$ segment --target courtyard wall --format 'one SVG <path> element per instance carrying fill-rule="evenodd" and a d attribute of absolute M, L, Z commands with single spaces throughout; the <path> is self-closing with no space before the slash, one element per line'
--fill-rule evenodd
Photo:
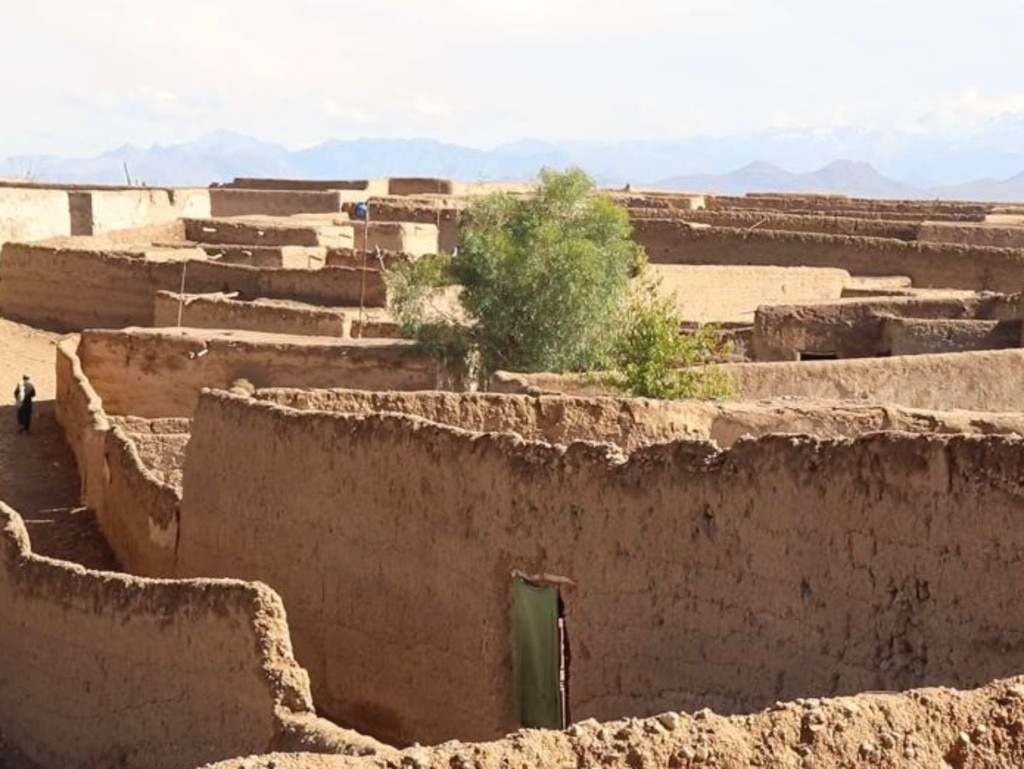
<path fill-rule="evenodd" d="M 303 338 L 260 333 L 189 329 L 132 329 L 118 330 L 90 330 L 82 333 L 78 351 L 82 368 L 108 414 L 146 417 L 191 417 L 202 388 L 229 388 L 236 380 L 245 379 L 255 386 L 346 387 L 376 390 L 424 390 L 436 388 L 438 375 L 435 361 L 414 348 L 413 343 L 403 340 L 336 340 L 314 337 Z"/>
<path fill-rule="evenodd" d="M 381 273 L 334 266 L 318 270 L 256 268 L 196 260 L 185 262 L 149 261 L 130 251 L 81 249 L 63 245 L 7 243 L 0 256 L 0 311 L 5 317 L 37 327 L 60 331 L 76 331 L 85 328 L 120 328 L 133 325 L 152 326 L 154 322 L 154 298 L 157 290 L 180 292 L 184 272 L 186 293 L 237 292 L 245 298 L 278 298 L 329 306 L 359 306 L 361 297 L 367 307 L 383 306 L 387 296 Z"/>
<path fill-rule="evenodd" d="M 1024 533 L 1019 514 L 1018 478 L 1024 469 L 1024 441 L 1008 437 L 974 438 L 877 434 L 844 441 L 773 435 L 718 451 L 710 444 L 676 441 L 631 452 L 587 442 L 558 447 L 506 434 L 471 432 L 412 417 L 303 411 L 210 391 L 201 398 L 186 459 L 178 563 L 181 575 L 230 573 L 271 583 L 286 599 L 298 658 L 309 670 L 323 712 L 372 734 L 407 740 L 485 739 L 515 730 L 511 668 L 510 582 L 513 572 L 562 578 L 570 649 L 569 692 L 572 719 L 651 715 L 669 709 L 713 708 L 725 713 L 755 710 L 778 700 L 937 684 L 968 687 L 1012 674 L 1024 665 L 1013 641 L 1024 622 L 1013 585 L 997 577 L 1018 561 Z"/>
<path fill-rule="evenodd" d="M 4 737 L 21 753 L 41 766 L 177 769 L 254 752 L 267 752 L 280 746 L 286 721 L 293 717 L 313 718 L 307 675 L 293 661 L 282 602 L 267 586 L 230 580 L 154 581 L 117 574 L 92 572 L 80 566 L 33 555 L 21 517 L 0 502 L 0 604 L 6 625 L 0 636 L 0 700 Z"/>
<path fill-rule="evenodd" d="M 674 218 L 633 221 L 634 240 L 644 246 L 652 264 L 766 265 L 840 268 L 857 275 L 908 275 L 916 287 L 999 291 L 1008 293 L 1017 292 L 1024 283 L 1024 250 L 913 242 L 891 239 L 708 227 L 693 227 Z"/>
<path fill-rule="evenodd" d="M 649 269 L 650 277 L 659 282 L 659 291 L 674 297 L 682 320 L 703 323 L 752 322 L 757 308 L 763 304 L 812 302 L 839 299 L 851 276 L 844 269 L 756 266 L 652 265 Z"/>
<path fill-rule="evenodd" d="M 71 223 L 68 193 L 62 190 L 39 189 L 28 187 L 0 187 L 0 246 L 9 241 L 30 241 L 71 235 Z"/>

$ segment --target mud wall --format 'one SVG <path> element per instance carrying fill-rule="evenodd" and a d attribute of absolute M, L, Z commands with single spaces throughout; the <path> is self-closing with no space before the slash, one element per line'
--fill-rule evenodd
<path fill-rule="evenodd" d="M 68 193 L 60 190 L 11 187 L 0 187 L 0 246 L 9 241 L 30 241 L 56 237 L 71 235 L 71 224 Z"/>
<path fill-rule="evenodd" d="M 75 331 L 85 328 L 120 328 L 133 325 L 152 326 L 154 321 L 154 295 L 161 290 L 179 292 L 184 271 L 186 293 L 237 292 L 248 299 L 257 297 L 287 299 L 329 306 L 358 306 L 362 295 L 367 306 L 384 306 L 386 291 L 381 273 L 369 270 L 364 277 L 359 270 L 337 267 L 315 270 L 263 269 L 193 260 L 186 263 L 153 262 L 125 252 L 109 251 L 99 252 L 54 246 L 7 243 L 0 256 L 0 310 L 4 317 L 38 327 L 61 331 Z"/>
<path fill-rule="evenodd" d="M 414 350 L 411 343 L 398 340 L 332 341 L 314 338 L 304 339 L 247 332 L 221 332 L 190 329 L 170 330 L 129 329 L 122 331 L 85 331 L 78 350 L 83 371 L 102 400 L 106 414 L 151 417 L 191 417 L 202 388 L 229 388 L 236 380 L 245 379 L 257 387 L 289 386 L 302 387 L 348 387 L 373 390 L 427 390 L 436 388 L 437 376 L 435 361 Z"/>
<path fill-rule="evenodd" d="M 880 220 L 830 215 L 801 215 L 745 210 L 680 211 L 671 209 L 632 207 L 629 212 L 632 219 L 653 219 L 676 218 L 689 222 L 729 228 L 756 230 L 771 230 L 896 239 L 910 241 L 918 240 L 919 221 Z"/>
<path fill-rule="evenodd" d="M 660 290 L 667 295 L 673 295 L 683 320 L 703 323 L 751 322 L 758 307 L 763 304 L 810 302 L 839 299 L 851 275 L 844 270 L 791 267 L 755 267 L 672 265 L 652 265 L 649 269 L 652 277 L 660 282 Z"/>
<path fill-rule="evenodd" d="M 562 577 L 571 654 L 569 686 L 572 719 L 607 718 L 710 707 L 722 712 L 750 711 L 779 700 L 932 684 L 967 686 L 1011 674 L 1024 667 L 1024 653 L 1014 641 L 1024 622 L 1015 587 L 1001 576 L 1019 562 L 1024 530 L 1018 511 L 1024 444 L 1020 439 L 919 437 L 886 433 L 843 442 L 774 435 L 717 452 L 708 444 L 670 443 L 625 455 L 610 447 L 578 443 L 566 448 L 444 427 L 411 417 L 303 412 L 224 394 L 203 394 L 186 460 L 179 559 L 183 575 L 231 573 L 267 581 L 287 602 L 298 659 L 310 670 L 318 702 L 324 711 L 370 733 L 423 741 L 492 737 L 515 728 L 513 712 L 510 583 L 513 571 Z"/>
<path fill-rule="evenodd" d="M 709 403 L 637 399 L 552 397 L 531 398 L 522 396 L 479 393 L 425 392 L 373 392 L 353 390 L 263 389 L 255 393 L 258 400 L 299 409 L 365 415 L 383 412 L 422 417 L 431 421 L 473 431 L 517 433 L 527 439 L 559 443 L 588 440 L 613 443 L 631 450 L 643 445 L 682 438 L 705 439 L 710 437 L 717 409 Z"/>
<path fill-rule="evenodd" d="M 944 320 L 922 320 L 910 318 L 886 318 L 883 324 L 883 336 L 893 355 L 914 355 L 1016 348 L 1021 347 L 1022 321 Z"/>
<path fill-rule="evenodd" d="M 356 221 L 352 225 L 354 233 L 352 244 L 355 250 L 371 250 L 379 249 L 386 252 L 406 253 L 415 256 L 438 253 L 439 245 L 439 229 L 435 224 L 403 222 L 372 221 L 368 223 Z"/>
<path fill-rule="evenodd" d="M 327 249 L 320 247 L 290 246 L 225 246 L 205 245 L 202 249 L 205 254 L 223 264 L 241 264 L 256 267 L 282 267 L 294 269 L 320 269 L 326 262 Z"/>
<path fill-rule="evenodd" d="M 83 372 L 76 348 L 79 341 L 73 337 L 61 341 L 57 349 L 57 380 L 56 417 L 74 454 L 81 483 L 81 501 L 94 510 L 101 528 L 120 566 L 130 573 L 146 576 L 170 576 L 173 572 L 180 498 L 180 488 L 160 477 L 142 459 L 134 438 L 124 426 L 114 425 L 104 411 L 102 401 Z"/>
<path fill-rule="evenodd" d="M 191 420 L 186 418 L 145 419 L 136 417 L 114 417 L 110 421 L 123 432 L 134 444 L 142 465 L 159 481 L 180 490 L 182 482 L 182 474 L 185 450 L 191 430 Z"/>
<path fill-rule="evenodd" d="M 213 184 L 211 188 L 274 190 L 325 191 L 345 191 L 360 192 L 368 195 L 387 194 L 388 183 L 387 179 L 361 180 L 322 180 L 236 177 L 231 183 Z"/>
<path fill-rule="evenodd" d="M 105 537 L 122 569 L 134 575 L 159 577 L 173 574 L 177 547 L 180 507 L 180 489 L 160 480 L 142 461 L 134 441 L 122 428 L 116 426 L 105 434 L 103 461 L 105 482 L 102 507 L 96 509 L 97 519 Z"/>
<path fill-rule="evenodd" d="M 0 703 L 5 741 L 40 766 L 177 769 L 254 752 L 269 752 L 279 744 L 286 719 L 295 716 L 313 717 L 306 673 L 294 663 L 281 599 L 265 586 L 232 581 L 157 582 L 114 574 L 103 574 L 33 555 L 24 525 L 15 513 L 0 502 L 0 603 L 5 625 L 0 637 Z"/>
<path fill-rule="evenodd" d="M 983 219 L 993 207 L 992 204 L 958 201 L 887 200 L 881 199 L 853 198 L 842 195 L 824 194 L 750 193 L 744 196 L 731 196 L 719 195 L 707 196 L 707 209 L 733 208 L 750 208 L 768 211 L 798 212 L 808 210 L 822 212 L 856 212 L 866 214 L 895 214 L 906 217 L 934 218 L 944 216 Z"/>
<path fill-rule="evenodd" d="M 256 391 L 255 399 L 291 408 L 363 415 L 385 413 L 422 417 L 430 421 L 477 432 L 511 432 L 530 440 L 558 443 L 581 441 L 609 442 L 630 451 L 649 445 L 683 439 L 710 440 L 728 448 L 740 439 L 779 433 L 812 435 L 823 438 L 854 437 L 870 432 L 889 431 L 958 434 L 1024 434 L 1024 415 L 974 412 L 942 412 L 834 402 L 772 403 L 677 401 L 616 397 L 549 396 L 486 393 L 415 392 L 408 393 L 273 388 Z"/>
<path fill-rule="evenodd" d="M 210 195 L 206 189 L 180 189 L 134 188 L 133 189 L 75 190 L 69 192 L 71 235 L 98 235 L 119 230 L 136 228 L 171 222 L 183 217 L 202 217 L 210 215 Z"/>
<path fill-rule="evenodd" d="M 353 230 L 349 223 L 336 218 L 305 219 L 301 218 L 288 219 L 253 216 L 248 218 L 231 220 L 202 218 L 187 219 L 184 223 L 187 240 L 200 244 L 256 246 L 352 247 Z"/>
<path fill-rule="evenodd" d="M 343 201 L 342 196 L 337 192 L 329 191 L 261 190 L 218 188 L 213 188 L 209 190 L 210 210 L 207 215 L 215 217 L 227 217 L 251 215 L 280 216 L 290 216 L 298 214 L 340 213 Z"/>
<path fill-rule="evenodd" d="M 888 403 L 914 408 L 941 410 L 964 409 L 977 411 L 1014 412 L 1024 411 L 1024 393 L 1016 378 L 1024 363 L 1024 350 L 1009 350 L 830 361 L 730 364 L 719 367 L 735 379 L 739 398 L 750 400 L 784 397 L 796 397 L 829 400 L 855 400 L 877 403 Z"/>
<path fill-rule="evenodd" d="M 388 194 L 397 196 L 426 194 L 449 195 L 456 193 L 456 183 L 448 179 L 432 178 L 398 177 L 400 178 L 388 178 Z"/>
<path fill-rule="evenodd" d="M 233 300 L 217 294 L 186 296 L 183 304 L 178 294 L 170 292 L 158 292 L 155 297 L 154 325 L 158 327 L 173 327 L 178 325 L 180 307 L 181 313 L 181 325 L 193 328 L 234 329 L 283 334 L 342 337 L 347 336 L 346 313 L 337 309 L 299 306 L 256 300 L 249 302 Z"/>
<path fill-rule="evenodd" d="M 906 275 L 920 288 L 954 288 L 1016 292 L 1024 282 L 1024 250 L 906 242 L 896 240 L 771 231 L 752 231 L 723 228 L 692 228 L 680 220 L 659 219 L 633 221 L 634 240 L 644 246 L 652 263 L 672 264 L 767 265 L 841 268 L 855 275 Z"/>
<path fill-rule="evenodd" d="M 945 243 L 1006 248 L 1024 248 L 1024 227 L 1017 226 L 969 225 L 927 222 L 921 228 L 919 239 L 926 242 Z"/>
<path fill-rule="evenodd" d="M 80 497 L 83 504 L 97 511 L 103 509 L 105 488 L 104 451 L 107 433 L 112 425 L 104 412 L 102 401 L 83 372 L 77 350 L 79 341 L 77 337 L 68 337 L 59 342 L 56 349 L 56 394 L 55 417 L 64 431 L 65 438 L 75 457 L 81 483 Z"/>
<path fill-rule="evenodd" d="M 895 353 L 884 333 L 884 321 L 886 317 L 940 320 L 978 320 L 1011 321 L 1020 319 L 1020 294 L 983 297 L 906 297 L 842 299 L 832 303 L 762 306 L 755 313 L 750 352 L 755 361 L 797 361 L 803 351 L 835 353 L 839 358 L 870 357 Z"/>
<path fill-rule="evenodd" d="M 450 200 L 442 201 L 428 201 L 424 200 L 406 201 L 399 199 L 391 199 L 373 198 L 370 203 L 370 216 L 372 220 L 380 222 L 412 222 L 435 225 L 438 229 L 438 249 L 443 253 L 453 253 L 458 245 L 461 214 L 464 205 Z"/>
<path fill-rule="evenodd" d="M 424 769 L 447 769 L 454 766 L 496 767 L 527 766 L 536 769 L 562 769 L 571 766 L 635 769 L 639 767 L 770 767 L 774 769 L 833 769 L 858 766 L 1016 769 L 1024 763 L 1024 731 L 1019 728 L 1024 701 L 1024 678 L 999 680 L 977 690 L 924 689 L 906 692 L 831 699 L 811 699 L 777 704 L 768 711 L 747 716 L 725 717 L 706 710 L 690 714 L 664 713 L 653 719 L 578 723 L 563 732 L 520 732 L 487 744 L 450 743 L 436 748 L 411 748 L 395 760 Z M 278 755 L 229 760 L 206 769 L 374 769 L 377 762 Z"/>

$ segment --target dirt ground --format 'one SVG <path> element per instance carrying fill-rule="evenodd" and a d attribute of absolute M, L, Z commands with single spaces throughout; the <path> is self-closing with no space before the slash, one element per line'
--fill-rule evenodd
<path fill-rule="evenodd" d="M 116 563 L 98 527 L 93 512 L 79 506 L 79 481 L 73 455 L 54 416 L 55 378 L 55 346 L 60 336 L 40 331 L 0 318 L 0 468 L 0 498 L 23 516 L 30 538 L 33 551 L 45 556 L 78 562 L 90 568 L 109 570 L 116 568 Z M 18 433 L 13 392 L 22 374 L 30 375 L 38 393 L 31 432 L 27 435 Z"/>

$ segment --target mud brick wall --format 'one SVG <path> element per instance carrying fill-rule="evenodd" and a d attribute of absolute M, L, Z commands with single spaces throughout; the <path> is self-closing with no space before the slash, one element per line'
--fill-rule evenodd
<path fill-rule="evenodd" d="M 906 275 L 920 288 L 952 288 L 1016 292 L 1024 282 L 1024 250 L 907 242 L 891 239 L 720 228 L 693 228 L 676 219 L 634 220 L 634 239 L 645 248 L 652 263 L 669 264 L 765 265 L 786 266 L 829 267 L 844 269 L 855 275 Z"/>
<path fill-rule="evenodd" d="M 294 663 L 282 603 L 267 587 L 230 580 L 159 582 L 121 575 L 92 572 L 75 565 L 32 555 L 23 523 L 14 511 L 0 503 L 0 604 L 4 625 L 0 637 L 0 706 L 5 740 L 38 765 L 88 769 L 117 766 L 127 769 L 177 769 L 240 755 L 273 750 L 280 742 L 287 718 L 297 715 L 313 718 L 306 673 Z"/>
<path fill-rule="evenodd" d="M 1024 668 L 1024 653 L 1014 641 L 1024 623 L 1015 585 L 1001 577 L 1024 553 L 1024 526 L 1018 513 L 1024 445 L 1018 437 L 971 438 L 877 434 L 846 441 L 770 435 L 720 452 L 709 445 L 675 441 L 626 454 L 613 447 L 579 443 L 564 447 L 442 426 L 412 417 L 305 412 L 225 394 L 205 393 L 200 403 L 186 460 L 179 557 L 181 574 L 230 572 L 269 583 L 286 599 L 298 659 L 309 668 L 318 704 L 325 712 L 372 734 L 427 742 L 495 737 L 514 728 L 509 581 L 513 572 L 558 575 L 573 583 L 563 590 L 571 649 L 571 717 L 603 719 L 709 706 L 726 713 L 751 711 L 781 700 L 935 684 L 970 687 Z"/>

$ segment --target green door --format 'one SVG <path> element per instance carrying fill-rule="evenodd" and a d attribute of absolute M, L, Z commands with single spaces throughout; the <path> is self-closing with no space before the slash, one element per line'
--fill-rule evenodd
<path fill-rule="evenodd" d="M 562 686 L 562 650 L 560 626 L 559 593 L 557 587 L 532 583 L 520 577 L 514 577 L 513 582 L 514 624 L 514 671 L 518 721 L 522 727 L 559 729 L 564 728 Z"/>

